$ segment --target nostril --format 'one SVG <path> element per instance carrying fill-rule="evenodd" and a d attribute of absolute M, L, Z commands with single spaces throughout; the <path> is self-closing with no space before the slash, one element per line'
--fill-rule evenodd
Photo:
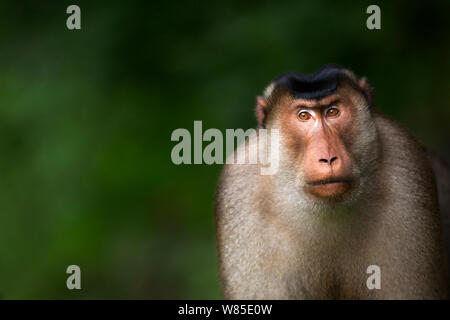
<path fill-rule="evenodd" d="M 318 161 L 320 162 L 326 163 L 329 161 L 327 159 L 323 159 L 323 158 Z"/>
<path fill-rule="evenodd" d="M 335 160 L 339 159 L 336 157 L 332 157 L 330 160 L 330 164 L 332 164 Z"/>

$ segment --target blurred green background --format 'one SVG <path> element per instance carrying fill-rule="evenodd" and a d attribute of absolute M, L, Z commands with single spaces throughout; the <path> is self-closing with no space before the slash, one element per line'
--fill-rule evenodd
<path fill-rule="evenodd" d="M 213 201 L 220 165 L 173 165 L 170 158 L 171 149 L 177 143 L 169 140 L 175 128 L 186 128 L 193 133 L 193 120 L 203 120 L 203 128 L 255 128 L 254 100 L 272 78 L 285 71 L 313 73 L 326 63 L 338 63 L 369 79 L 374 88 L 376 106 L 408 127 L 420 141 L 450 158 L 450 2 L 336 1 L 296 1 L 262 2 L 161 1 L 153 3 L 149 1 L 2 1 L 0 5 L 0 298 L 7 299 L 169 298 L 208 299 L 220 298 L 215 245 Z M 69 32 L 66 27 L 66 7 L 74 3 L 81 7 L 82 30 Z M 82 291 L 66 289 L 66 267 L 72 264 L 80 265 L 82 272 Z M 371 31 L 366 28 L 366 7 L 377 3 L 381 8 L 382 29 Z"/>

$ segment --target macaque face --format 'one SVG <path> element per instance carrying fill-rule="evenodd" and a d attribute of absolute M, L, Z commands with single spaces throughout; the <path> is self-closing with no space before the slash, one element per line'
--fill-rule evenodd
<path fill-rule="evenodd" d="M 281 119 L 283 133 L 294 170 L 298 170 L 297 176 L 302 177 L 301 185 L 305 194 L 314 200 L 323 201 L 337 201 L 344 198 L 357 184 L 358 179 L 355 168 L 356 164 L 352 159 L 351 150 L 354 138 L 357 134 L 355 116 L 356 109 L 350 97 L 340 90 L 335 93 L 320 99 L 294 99 L 282 109 Z"/>

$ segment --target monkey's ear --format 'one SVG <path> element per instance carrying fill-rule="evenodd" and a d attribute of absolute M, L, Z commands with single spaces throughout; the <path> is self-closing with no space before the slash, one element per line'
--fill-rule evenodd
<path fill-rule="evenodd" d="M 367 100 L 370 107 L 372 107 L 373 103 L 373 90 L 368 81 L 367 78 L 364 77 L 359 80 L 358 85 L 363 92 Z"/>
<path fill-rule="evenodd" d="M 265 128 L 265 120 L 267 112 L 267 105 L 268 105 L 267 101 L 264 97 L 258 96 L 256 99 L 256 115 L 259 125 L 263 128 Z"/>

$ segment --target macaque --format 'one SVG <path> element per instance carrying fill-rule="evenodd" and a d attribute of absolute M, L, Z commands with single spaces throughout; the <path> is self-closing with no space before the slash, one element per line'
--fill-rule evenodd
<path fill-rule="evenodd" d="M 264 91 L 264 95 L 257 98 L 256 113 L 259 125 L 255 135 L 263 129 L 277 129 L 279 133 L 278 171 L 271 175 L 262 175 L 259 170 L 262 164 L 228 164 L 224 166 L 217 188 L 215 210 L 220 274 L 224 299 L 447 299 L 449 289 L 446 251 L 442 223 L 449 222 L 449 172 L 445 164 L 429 153 L 402 127 L 374 108 L 371 87 L 365 78 L 359 79 L 349 70 L 333 65 L 327 65 L 312 75 L 288 73 L 276 78 Z M 380 271 L 379 289 L 367 285 L 369 266 L 378 266 Z M 257 139 L 249 139 L 238 147 L 232 157 L 255 150 L 248 143 Z"/>

